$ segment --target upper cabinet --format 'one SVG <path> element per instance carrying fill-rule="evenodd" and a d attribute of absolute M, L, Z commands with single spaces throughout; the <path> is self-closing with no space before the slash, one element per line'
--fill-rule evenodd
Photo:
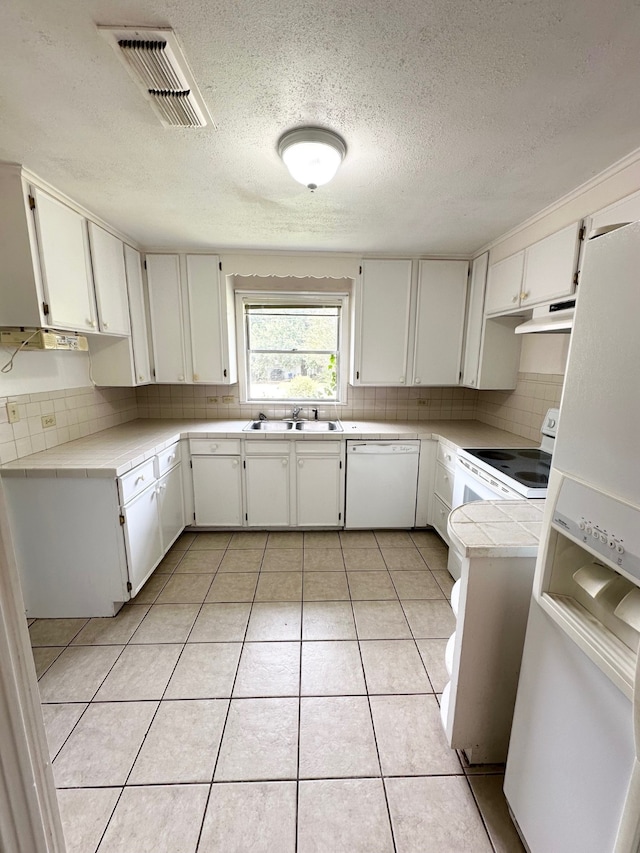
<path fill-rule="evenodd" d="M 150 254 L 146 257 L 150 312 L 156 383 L 183 383 L 231 384 L 237 382 L 237 374 L 233 312 L 233 296 L 230 286 L 221 281 L 218 256 L 206 255 Z"/>
<path fill-rule="evenodd" d="M 413 281 L 411 260 L 372 260 L 363 261 L 362 274 L 356 284 L 352 373 L 351 384 L 381 386 L 424 385 L 457 385 L 459 380 L 467 286 L 468 266 L 467 261 L 419 261 L 417 280 Z"/>
<path fill-rule="evenodd" d="M 577 283 L 577 267 L 581 234 L 581 223 L 577 222 L 561 230 L 515 254 L 489 266 L 485 305 L 485 315 L 500 314 L 541 304 L 572 295 Z"/>
<path fill-rule="evenodd" d="M 107 334 L 130 335 L 129 310 L 123 241 L 92 222 L 88 222 L 88 229 L 99 326 L 101 332 Z"/>

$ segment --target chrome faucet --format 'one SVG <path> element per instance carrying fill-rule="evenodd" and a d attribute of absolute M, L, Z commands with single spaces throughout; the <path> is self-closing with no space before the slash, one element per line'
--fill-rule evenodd
<path fill-rule="evenodd" d="M 292 413 L 292 419 L 293 421 L 297 421 L 300 413 L 301 411 L 301 407 L 294 407 Z"/>

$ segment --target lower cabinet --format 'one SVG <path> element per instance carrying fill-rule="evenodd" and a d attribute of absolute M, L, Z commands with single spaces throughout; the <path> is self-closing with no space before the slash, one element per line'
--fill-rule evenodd
<path fill-rule="evenodd" d="M 194 522 L 196 526 L 215 526 L 234 527 L 243 525 L 242 504 L 242 472 L 240 456 L 213 456 L 196 455 L 191 457 L 194 495 Z"/>
<path fill-rule="evenodd" d="M 449 536 L 447 530 L 448 517 L 451 511 L 457 451 L 449 445 L 439 441 L 436 453 L 431 523 L 445 542 L 449 545 Z"/>
<path fill-rule="evenodd" d="M 303 442 L 296 446 L 296 521 L 298 526 L 307 527 L 334 527 L 343 525 L 344 487 L 344 462 L 342 456 L 342 442 L 338 441 L 324 442 Z"/>
<path fill-rule="evenodd" d="M 136 595 L 163 556 L 161 529 L 159 522 L 159 492 L 155 482 L 122 508 L 124 535 L 132 597 Z"/>
<path fill-rule="evenodd" d="M 268 527 L 275 526 L 289 526 L 291 522 L 290 446 L 290 442 L 249 442 L 245 452 L 246 518 L 248 526 Z"/>
<path fill-rule="evenodd" d="M 157 486 L 158 492 L 158 506 L 163 556 L 185 527 L 185 511 L 181 463 L 177 463 L 171 470 L 159 477 Z"/>

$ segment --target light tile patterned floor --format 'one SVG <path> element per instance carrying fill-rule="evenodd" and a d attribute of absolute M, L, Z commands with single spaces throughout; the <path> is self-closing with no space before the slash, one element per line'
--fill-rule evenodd
<path fill-rule="evenodd" d="M 69 853 L 384 853 L 512 853 L 523 850 L 508 817 L 502 793 L 501 767 L 471 769 L 445 744 L 437 704 L 446 679 L 443 649 L 455 623 L 447 598 L 452 582 L 446 570 L 446 549 L 434 532 L 333 532 L 263 532 L 183 534 L 139 595 L 113 619 L 35 620 L 30 627 L 53 766 Z"/>

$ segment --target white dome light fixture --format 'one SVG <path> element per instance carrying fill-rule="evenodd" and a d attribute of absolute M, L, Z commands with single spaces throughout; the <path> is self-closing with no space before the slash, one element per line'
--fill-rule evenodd
<path fill-rule="evenodd" d="M 278 141 L 278 153 L 294 179 L 312 190 L 329 182 L 335 175 L 347 151 L 345 142 L 338 134 L 326 129 L 314 127 L 303 127 L 286 132 Z"/>

